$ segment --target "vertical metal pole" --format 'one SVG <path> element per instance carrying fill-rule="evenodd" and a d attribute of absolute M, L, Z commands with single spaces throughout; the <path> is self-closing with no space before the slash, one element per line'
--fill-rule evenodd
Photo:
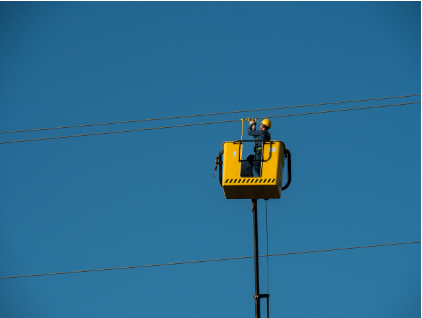
<path fill-rule="evenodd" d="M 254 260 L 255 282 L 255 296 L 254 294 L 255 302 L 255 308 L 256 318 L 260 318 L 260 313 L 259 280 L 259 264 L 258 243 L 258 230 L 257 209 L 257 200 L 252 198 L 253 225 L 254 229 Z"/>

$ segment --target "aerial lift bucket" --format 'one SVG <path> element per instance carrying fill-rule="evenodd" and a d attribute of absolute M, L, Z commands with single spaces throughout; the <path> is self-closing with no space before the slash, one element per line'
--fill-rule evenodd
<path fill-rule="evenodd" d="M 255 140 L 238 140 L 236 141 L 228 141 L 223 143 L 223 148 L 216 160 L 216 168 L 220 166 L 219 176 L 221 185 L 222 185 L 226 199 L 280 199 L 282 190 L 286 189 L 290 183 L 291 176 L 290 159 L 290 152 L 285 147 L 283 141 L 262 141 L 262 151 L 260 160 L 253 160 L 260 165 L 260 177 L 253 177 L 251 163 L 246 159 L 242 159 L 243 146 L 245 142 L 255 142 Z M 288 160 L 288 164 L 289 180 L 285 187 L 282 186 L 284 167 L 284 160 L 285 156 Z"/>

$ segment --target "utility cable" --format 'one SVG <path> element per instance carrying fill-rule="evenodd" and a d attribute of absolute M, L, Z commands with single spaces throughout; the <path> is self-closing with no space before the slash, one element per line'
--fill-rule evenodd
<path fill-rule="evenodd" d="M 150 128 L 135 129 L 131 130 L 116 131 L 96 133 L 76 135 L 62 136 L 56 137 L 52 137 L 33 139 L 0 142 L 0 144 L 16 143 L 34 141 L 48 140 L 69 138 L 78 137 L 94 136 L 99 135 L 111 134 L 131 132 L 152 130 L 174 128 L 185 127 L 205 125 L 214 124 L 235 122 L 240 121 L 237 119 L 235 120 L 229 120 L 223 121 L 202 123 L 171 126 Z M 331 110 L 318 112 L 314 112 L 294 114 L 283 115 L 273 116 L 267 116 L 264 118 L 276 118 L 296 116 L 306 115 L 327 113 L 349 111 L 358 110 L 387 107 L 394 106 L 399 106 L 413 104 L 419 104 L 422 102 L 408 102 L 410 103 L 392 104 L 388 105 L 370 106 L 358 108 L 343 109 L 337 110 Z"/>
<path fill-rule="evenodd" d="M 405 95 L 401 96 L 387 97 L 368 99 L 345 101 L 335 102 L 331 102 L 315 104 L 310 104 L 293 106 L 289 106 L 270 108 L 255 109 L 249 110 L 244 110 L 225 112 L 212 113 L 191 115 L 168 117 L 147 119 L 134 120 L 113 122 L 93 124 L 75 125 L 58 127 L 46 128 L 32 129 L 0 132 L 0 134 L 25 132 L 38 131 L 51 130 L 73 128 L 85 127 L 106 125 L 132 123 L 136 122 L 151 121 L 171 119 L 187 118 L 205 116 L 217 115 L 238 113 L 271 110 L 302 107 L 315 106 L 325 105 L 346 103 L 357 102 L 363 102 L 368 101 L 389 99 L 410 97 L 421 96 L 420 94 L 416 95 Z"/>
<path fill-rule="evenodd" d="M 189 264 L 211 262 L 233 260 L 254 258 L 254 256 L 243 256 L 245 257 L 227 258 L 208 260 L 204 260 L 183 262 L 169 263 L 162 264 L 144 265 L 124 267 L 110 268 L 89 270 L 75 271 L 53 273 L 41 274 L 28 275 L 16 276 L 4 277 L 0 277 L 0 279 L 6 279 L 19 278 L 40 276 L 59 275 L 63 274 L 84 273 L 89 272 L 104 271 L 126 269 L 153 267 L 174 265 Z M 412 242 L 404 242 L 387 244 L 383 244 L 364 246 L 351 247 L 320 250 L 284 253 L 279 254 L 261 255 L 258 257 L 275 256 L 281 256 L 302 254 L 322 252 L 326 252 L 344 250 L 367 248 L 399 245 L 421 243 L 421 241 L 414 241 Z"/>

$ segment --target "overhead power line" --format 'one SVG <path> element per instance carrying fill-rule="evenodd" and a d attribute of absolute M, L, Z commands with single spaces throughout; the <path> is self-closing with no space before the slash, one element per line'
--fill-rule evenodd
<path fill-rule="evenodd" d="M 420 94 L 416 95 L 408 95 L 389 97 L 375 98 L 371 99 L 353 100 L 348 101 L 332 102 L 313 104 L 309 104 L 293 106 L 287 106 L 271 108 L 267 108 L 247 110 L 243 110 L 226 112 L 222 112 L 202 114 L 180 116 L 146 119 L 123 121 L 114 122 L 91 124 L 77 125 L 57 127 L 32 129 L 1 132 L 0 134 L 14 133 L 27 132 L 37 131 L 52 130 L 60 129 L 75 128 L 106 125 L 119 124 L 150 121 L 186 118 L 216 115 L 229 114 L 248 112 L 262 111 L 267 110 L 272 110 L 303 107 L 337 104 L 356 102 L 361 102 L 379 100 L 410 97 L 421 96 Z"/>
<path fill-rule="evenodd" d="M 121 133 L 152 130 L 164 129 L 196 126 L 214 124 L 227 123 L 241 121 L 239 120 L 228 120 L 226 121 L 210 122 L 204 123 L 190 124 L 170 126 L 162 127 L 146 128 L 129 130 L 117 131 L 106 132 L 66 136 L 50 137 L 34 139 L 11 141 L 0 142 L 0 144 L 17 143 L 23 142 L 38 141 L 79 137 L 96 136 L 101 135 Z M 408 102 L 410 103 L 390 104 L 388 105 L 370 106 L 358 108 L 353 108 L 336 110 L 332 110 L 317 112 L 310 112 L 306 113 L 292 114 L 273 116 L 267 116 L 264 118 L 276 118 L 307 115 L 339 112 L 358 110 L 378 108 L 396 106 L 400 106 L 414 104 L 419 104 L 422 102 Z"/>
<path fill-rule="evenodd" d="M 182 262 L 170 263 L 147 265 L 132 266 L 124 267 L 110 268 L 89 270 L 75 271 L 52 273 L 43 274 L 25 275 L 20 276 L 0 277 L 0 279 L 22 278 L 26 277 L 47 276 L 54 275 L 71 274 L 91 272 L 102 271 L 139 268 L 152 267 L 165 266 L 174 265 L 189 264 L 211 262 L 223 261 L 245 259 L 253 258 L 255 256 L 243 256 L 245 257 L 225 258 L 219 259 L 205 260 Z M 351 247 L 339 248 L 320 250 L 316 250 L 297 252 L 284 253 L 278 254 L 261 255 L 258 257 L 284 256 L 289 255 L 306 254 L 310 253 L 327 252 L 343 250 L 347 250 L 367 248 L 389 246 L 409 244 L 421 243 L 421 241 L 415 241 L 411 242 L 404 242 L 387 244 L 383 244 L 364 246 Z"/>

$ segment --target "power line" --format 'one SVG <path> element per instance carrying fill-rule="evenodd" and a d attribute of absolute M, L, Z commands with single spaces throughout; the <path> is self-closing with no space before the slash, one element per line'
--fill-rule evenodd
<path fill-rule="evenodd" d="M 131 130 L 117 131 L 106 132 L 86 134 L 54 137 L 50 137 L 34 139 L 11 141 L 0 142 L 0 144 L 16 143 L 33 141 L 37 141 L 58 139 L 93 136 L 109 134 L 121 133 L 152 130 L 162 129 L 175 128 L 204 125 L 224 123 L 236 122 L 241 120 L 226 120 L 228 121 L 209 122 L 205 123 L 189 124 L 172 126 L 149 128 L 135 129 Z M 368 109 L 375 108 L 389 107 L 394 106 L 400 106 L 412 104 L 419 104 L 422 102 L 410 102 L 408 103 L 394 104 L 374 106 L 370 106 L 358 108 L 343 109 L 337 110 L 332 110 L 317 112 L 302 113 L 298 114 L 293 114 L 273 116 L 267 116 L 264 118 L 276 118 L 307 115 L 328 113 L 348 111 Z"/>
<path fill-rule="evenodd" d="M 151 121 L 173 119 L 185 118 L 205 116 L 217 115 L 238 113 L 247 112 L 282 109 L 303 107 L 336 104 L 356 102 L 363 102 L 368 101 L 389 99 L 411 97 L 418 96 L 422 96 L 419 94 L 417 95 L 405 95 L 401 96 L 387 97 L 368 99 L 346 101 L 334 102 L 321 103 L 315 104 L 309 104 L 293 106 L 289 106 L 270 108 L 257 109 L 247 110 L 243 110 L 227 112 L 223 112 L 203 114 L 190 115 L 169 117 L 146 119 L 124 121 L 92 124 L 77 125 L 57 127 L 22 130 L 0 132 L 0 134 L 15 133 L 37 131 L 51 130 L 73 128 L 85 127 L 105 125 L 130 123 L 146 121 Z"/>
<path fill-rule="evenodd" d="M 57 275 L 68 274 L 81 273 L 101 271 L 105 271 L 125 269 L 152 267 L 165 266 L 174 265 L 189 264 L 222 261 L 232 260 L 247 259 L 255 257 L 253 256 L 243 256 L 245 257 L 227 258 L 208 260 L 204 260 L 183 262 L 169 263 L 148 265 L 144 265 L 124 267 L 111 268 L 88 270 L 76 271 L 64 272 L 41 274 L 28 275 L 16 276 L 4 277 L 0 277 L 0 279 L 7 279 L 18 278 L 31 277 L 42 276 Z M 377 247 L 410 244 L 421 243 L 421 241 L 414 241 L 412 242 L 404 242 L 387 244 L 383 244 L 364 246 L 351 247 L 320 250 L 305 251 L 299 252 L 294 252 L 277 254 L 261 255 L 259 257 L 283 256 L 290 255 L 304 254 L 321 252 L 325 252 L 356 249 Z"/>

